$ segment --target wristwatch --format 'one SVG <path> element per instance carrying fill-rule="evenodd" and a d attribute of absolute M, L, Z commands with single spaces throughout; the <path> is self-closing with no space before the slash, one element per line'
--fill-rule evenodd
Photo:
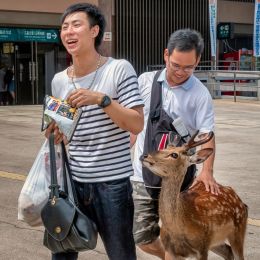
<path fill-rule="evenodd" d="M 111 99 L 108 95 L 104 95 L 99 106 L 103 108 L 104 108 L 110 105 L 111 103 Z"/>

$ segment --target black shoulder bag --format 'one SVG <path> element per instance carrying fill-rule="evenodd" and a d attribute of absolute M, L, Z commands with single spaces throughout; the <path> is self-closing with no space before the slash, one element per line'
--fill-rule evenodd
<path fill-rule="evenodd" d="M 178 133 L 172 124 L 173 120 L 164 110 L 162 107 L 162 88 L 161 84 L 157 80 L 162 71 L 162 69 L 155 74 L 152 87 L 150 105 L 150 111 L 147 123 L 147 127 L 145 136 L 143 156 L 153 152 L 159 150 L 162 143 L 166 144 L 169 143 L 169 134 L 179 136 L 180 138 L 177 146 L 181 146 L 185 141 Z M 160 191 L 161 183 L 161 177 L 154 174 L 148 169 L 146 167 L 142 167 L 142 172 L 145 185 L 147 190 L 151 197 L 157 199 L 159 195 Z M 191 165 L 187 170 L 181 189 L 182 190 L 187 189 L 192 182 L 194 178 L 196 171 L 196 165 Z"/>
<path fill-rule="evenodd" d="M 49 200 L 42 210 L 41 215 L 45 229 L 44 238 L 44 245 L 54 253 L 65 252 L 81 251 L 93 249 L 96 247 L 97 239 L 97 229 L 95 223 L 80 211 L 76 192 L 72 178 L 69 165 L 66 151 L 64 143 L 62 143 L 63 170 L 64 172 L 64 191 L 61 191 L 57 182 L 57 177 L 54 142 L 54 137 L 52 133 L 49 139 L 50 153 L 51 181 Z M 69 192 L 72 193 L 73 197 L 69 196 Z"/>

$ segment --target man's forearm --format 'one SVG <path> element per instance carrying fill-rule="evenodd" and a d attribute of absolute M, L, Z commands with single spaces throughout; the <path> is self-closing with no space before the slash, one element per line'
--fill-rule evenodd
<path fill-rule="evenodd" d="M 205 171 L 212 175 L 213 175 L 213 171 L 215 156 L 215 148 L 216 150 L 215 141 L 215 137 L 213 137 L 212 140 L 211 140 L 207 143 L 203 145 L 202 144 L 202 148 L 212 148 L 213 150 L 213 152 L 209 158 L 204 162 L 203 167 L 203 171 Z"/>
<path fill-rule="evenodd" d="M 144 125 L 143 106 L 138 106 L 131 108 L 127 108 L 123 106 L 114 100 L 111 99 L 111 103 L 103 109 L 106 114 L 110 117 L 112 121 L 122 129 L 130 132 L 134 134 L 137 134 L 142 131 Z M 100 92 L 95 91 L 91 91 L 87 89 L 79 88 L 81 89 L 74 90 L 67 98 L 68 103 L 75 107 L 79 107 L 89 105 L 93 105 L 95 104 L 100 105 L 103 98 L 105 94 Z"/>
<path fill-rule="evenodd" d="M 144 125 L 143 108 L 144 107 L 138 106 L 130 109 L 124 107 L 115 101 L 112 101 L 110 105 L 104 108 L 104 110 L 114 123 L 118 125 L 120 128 L 130 132 L 136 135 L 142 131 Z"/>

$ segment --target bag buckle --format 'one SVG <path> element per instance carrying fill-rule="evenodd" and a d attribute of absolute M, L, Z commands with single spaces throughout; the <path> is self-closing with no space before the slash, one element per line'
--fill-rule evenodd
<path fill-rule="evenodd" d="M 56 196 L 54 196 L 51 200 L 51 204 L 53 207 L 56 203 Z"/>

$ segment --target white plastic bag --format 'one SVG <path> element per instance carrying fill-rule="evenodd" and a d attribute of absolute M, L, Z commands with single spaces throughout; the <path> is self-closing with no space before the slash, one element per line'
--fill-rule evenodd
<path fill-rule="evenodd" d="M 18 200 L 18 219 L 26 222 L 31 226 L 38 226 L 42 225 L 41 216 L 41 211 L 43 207 L 46 203 L 48 199 L 50 190 L 49 186 L 51 182 L 50 179 L 49 145 L 48 139 L 46 139 L 41 148 L 26 179 Z M 58 182 L 63 190 L 63 177 L 62 162 L 60 144 L 56 148 L 56 162 L 57 174 Z"/>

